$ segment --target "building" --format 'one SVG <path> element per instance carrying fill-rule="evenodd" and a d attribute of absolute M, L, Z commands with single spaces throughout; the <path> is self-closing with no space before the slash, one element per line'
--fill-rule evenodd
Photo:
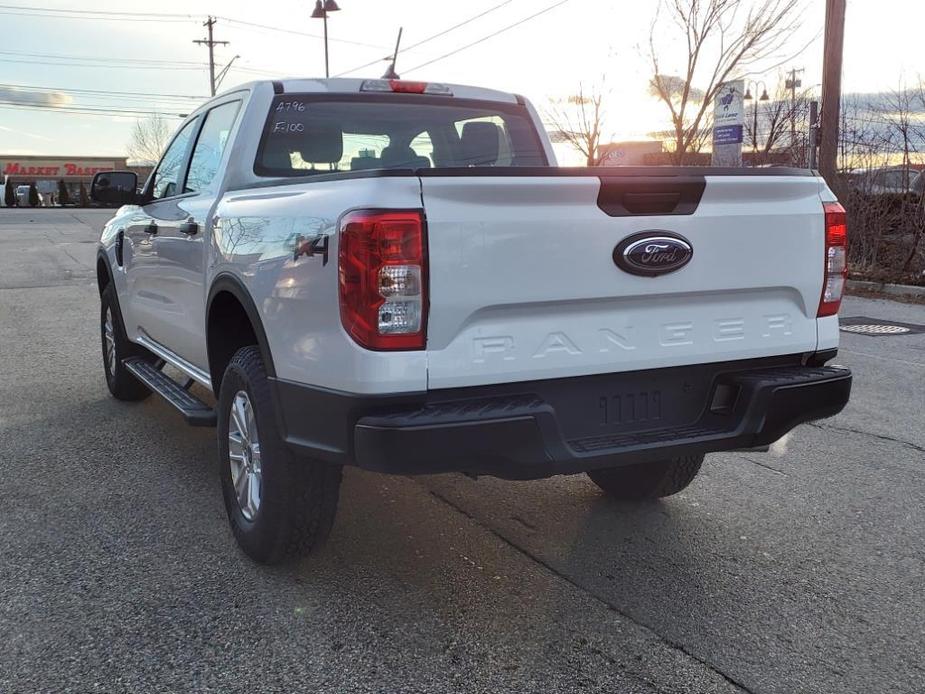
<path fill-rule="evenodd" d="M 138 172 L 140 181 L 144 181 L 150 171 L 150 167 L 129 167 L 125 157 L 68 157 L 9 155 L 0 154 L 0 181 L 7 185 L 19 186 L 34 183 L 46 206 L 57 200 L 60 180 L 67 188 L 70 200 L 76 203 L 79 199 L 79 191 L 82 183 L 88 192 L 95 172 L 132 169 Z"/>

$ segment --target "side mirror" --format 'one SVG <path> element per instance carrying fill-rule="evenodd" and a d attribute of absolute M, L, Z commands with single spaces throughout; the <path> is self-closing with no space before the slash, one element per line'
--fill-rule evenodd
<path fill-rule="evenodd" d="M 137 193 L 138 177 L 134 172 L 126 171 L 110 171 L 95 174 L 91 187 L 90 196 L 93 201 L 108 205 L 117 205 L 136 204 L 140 198 Z"/>

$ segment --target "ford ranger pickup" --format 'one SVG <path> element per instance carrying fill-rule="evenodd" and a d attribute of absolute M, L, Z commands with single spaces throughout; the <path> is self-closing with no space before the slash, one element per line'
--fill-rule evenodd
<path fill-rule="evenodd" d="M 707 452 L 766 447 L 800 423 L 835 415 L 850 398 L 851 373 L 830 363 L 838 347 L 838 312 L 846 277 L 846 217 L 822 178 L 807 169 L 559 168 L 539 116 L 526 98 L 486 89 L 399 80 L 295 79 L 249 83 L 208 101 L 185 119 L 148 180 L 141 187 L 131 171 L 96 174 L 92 199 L 119 208 L 102 232 L 97 267 L 103 364 L 109 391 L 120 400 L 141 400 L 153 392 L 168 400 L 191 425 L 217 427 L 220 479 L 231 528 L 242 549 L 256 561 L 272 563 L 303 556 L 325 538 L 333 524 L 344 465 L 397 474 L 458 472 L 522 480 L 582 472 L 615 499 L 648 499 L 675 494 L 692 482 Z"/>

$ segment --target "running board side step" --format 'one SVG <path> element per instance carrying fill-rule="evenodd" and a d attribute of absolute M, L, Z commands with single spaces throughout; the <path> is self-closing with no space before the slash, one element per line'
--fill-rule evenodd
<path fill-rule="evenodd" d="M 129 357 L 122 362 L 125 368 L 144 384 L 163 398 L 180 412 L 189 425 L 203 427 L 215 427 L 217 420 L 215 410 L 190 393 L 181 385 L 162 372 L 153 364 L 140 357 Z"/>

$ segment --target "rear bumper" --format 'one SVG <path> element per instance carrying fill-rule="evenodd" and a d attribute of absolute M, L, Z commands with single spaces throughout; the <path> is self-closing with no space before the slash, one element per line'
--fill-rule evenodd
<path fill-rule="evenodd" d="M 402 474 L 426 474 L 457 471 L 522 479 L 573 473 L 682 455 L 758 447 L 770 444 L 801 423 L 831 416 L 841 411 L 849 399 L 852 377 L 848 368 L 805 365 L 795 357 L 543 381 L 379 398 L 323 392 L 284 382 L 275 382 L 284 436 L 292 447 L 308 455 L 378 471 Z"/>

